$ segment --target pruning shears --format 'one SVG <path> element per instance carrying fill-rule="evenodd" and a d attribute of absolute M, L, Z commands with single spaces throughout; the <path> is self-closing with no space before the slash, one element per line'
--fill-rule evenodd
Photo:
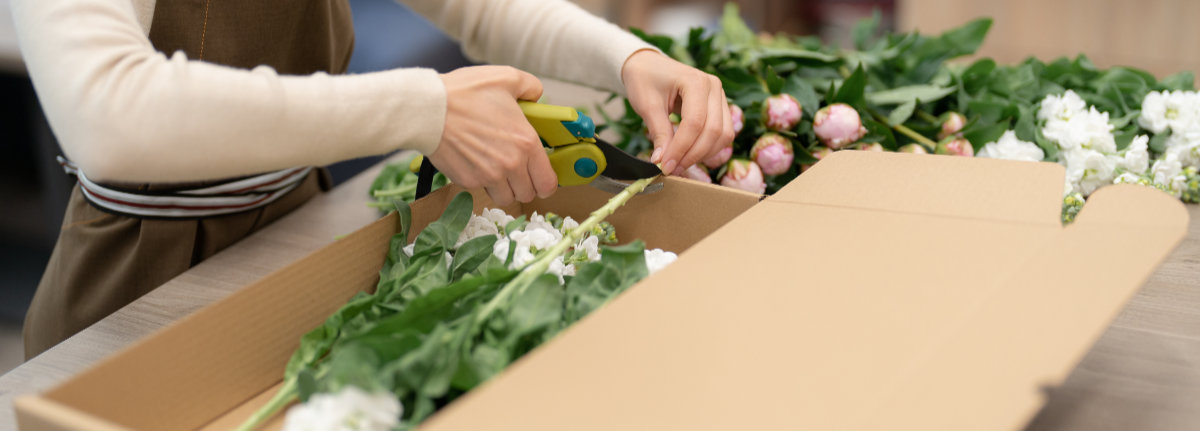
<path fill-rule="evenodd" d="M 622 182 L 654 177 L 663 173 L 659 167 L 647 161 L 639 159 L 596 137 L 594 122 L 590 117 L 570 107 L 520 101 L 519 104 L 526 118 L 534 128 L 546 149 L 548 158 L 561 186 L 569 186 L 589 184 L 596 188 L 616 194 L 623 190 L 628 185 Z M 420 198 L 429 192 L 433 175 L 436 171 L 426 157 L 420 163 L 416 197 Z M 663 183 L 655 183 L 647 187 L 642 193 L 648 193 L 660 190 Z M 417 165 L 415 159 L 412 168 Z"/>

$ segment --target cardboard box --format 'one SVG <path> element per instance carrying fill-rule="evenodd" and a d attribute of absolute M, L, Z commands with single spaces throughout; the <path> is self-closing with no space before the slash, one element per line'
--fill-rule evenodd
<path fill-rule="evenodd" d="M 640 237 L 653 247 L 687 249 L 676 263 L 646 280 L 425 422 L 425 430 L 756 429 L 1012 429 L 1022 426 L 1043 402 L 1042 388 L 1061 382 L 1125 301 L 1184 236 L 1189 217 L 1180 202 L 1156 190 L 1135 186 L 1109 186 L 1094 195 L 1071 227 L 1059 223 L 1063 171 L 1060 165 L 921 155 L 845 151 L 834 154 L 757 206 L 755 196 L 671 178 L 662 192 L 637 198 L 611 218 L 625 240 Z M 107 429 L 225 429 L 237 423 L 270 396 L 301 333 L 316 325 L 355 291 L 372 286 L 394 221 L 387 217 L 151 337 L 48 392 L 17 400 L 18 422 L 26 430 Z M 578 215 L 607 197 L 587 188 L 561 192 L 550 200 L 519 208 Z M 450 197 L 445 191 L 413 206 L 418 225 L 435 217 Z"/>

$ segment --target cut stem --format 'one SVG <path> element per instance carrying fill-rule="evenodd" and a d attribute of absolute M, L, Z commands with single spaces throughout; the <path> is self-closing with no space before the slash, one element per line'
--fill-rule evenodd
<path fill-rule="evenodd" d="M 297 378 L 293 377 L 284 381 L 284 383 L 268 403 L 258 410 L 249 418 L 238 427 L 235 431 L 249 431 L 254 429 L 273 416 L 286 406 L 298 398 Z"/>

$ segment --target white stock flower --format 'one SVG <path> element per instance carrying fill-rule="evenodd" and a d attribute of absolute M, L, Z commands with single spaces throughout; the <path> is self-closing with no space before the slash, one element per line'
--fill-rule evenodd
<path fill-rule="evenodd" d="M 1010 130 L 1004 133 L 997 141 L 984 144 L 983 148 L 975 156 L 980 157 L 1010 160 L 1027 161 L 1031 161 L 1035 162 L 1043 160 L 1044 156 L 1042 149 L 1032 142 L 1022 141 L 1016 136 L 1014 131 Z"/>
<path fill-rule="evenodd" d="M 1049 95 L 1042 100 L 1040 104 L 1040 108 L 1037 115 L 1038 119 L 1044 121 L 1052 120 L 1065 121 L 1069 120 L 1077 114 L 1086 111 L 1086 104 L 1077 94 L 1070 90 L 1068 90 L 1060 96 Z"/>
<path fill-rule="evenodd" d="M 509 215 L 502 209 L 498 209 L 484 208 L 481 216 L 490 221 L 496 224 L 498 228 L 502 229 L 509 223 L 515 220 L 515 218 Z"/>
<path fill-rule="evenodd" d="M 1118 163 L 1118 167 L 1123 168 L 1125 171 L 1134 173 L 1140 176 L 1149 168 L 1149 163 L 1150 157 L 1148 151 L 1148 144 L 1149 138 L 1144 135 L 1137 135 L 1126 148 Z"/>
<path fill-rule="evenodd" d="M 1097 151 L 1084 149 L 1075 149 L 1060 153 L 1060 162 L 1066 166 L 1066 176 L 1073 190 L 1087 196 L 1103 185 L 1111 184 L 1114 178 L 1117 161 L 1117 157 L 1109 157 Z"/>
<path fill-rule="evenodd" d="M 560 230 L 564 233 L 574 229 L 579 226 L 579 223 L 569 216 L 565 216 L 563 220 Z"/>
<path fill-rule="evenodd" d="M 644 251 L 644 256 L 647 267 L 651 275 L 671 264 L 677 259 L 677 255 L 673 252 L 665 251 L 661 249 L 653 249 Z"/>
<path fill-rule="evenodd" d="M 415 247 L 415 242 L 409 244 L 405 246 L 402 250 L 407 256 L 411 257 L 413 254 Z"/>
<path fill-rule="evenodd" d="M 283 427 L 284 431 L 389 431 L 398 425 L 403 408 L 393 394 L 384 391 L 368 393 L 354 386 L 348 386 L 335 393 L 316 393 L 306 402 L 295 406 L 289 409 Z"/>
<path fill-rule="evenodd" d="M 1115 178 L 1113 182 L 1115 184 L 1142 184 L 1142 177 L 1138 175 L 1131 172 L 1125 172 Z"/>
<path fill-rule="evenodd" d="M 1200 166 L 1200 128 L 1195 128 L 1173 133 L 1167 140 L 1165 151 L 1163 157 L 1172 157 L 1179 161 L 1182 167 L 1196 166 Z"/>
<path fill-rule="evenodd" d="M 566 272 L 567 265 L 564 264 L 561 258 L 557 258 L 552 260 L 548 266 L 547 273 L 554 274 L 559 280 L 560 284 L 565 282 L 564 275 L 569 275 Z"/>
<path fill-rule="evenodd" d="M 1165 132 L 1168 128 L 1175 132 L 1195 128 L 1200 120 L 1200 96 L 1195 92 L 1173 91 L 1175 92 L 1149 92 L 1143 100 L 1141 114 L 1138 120 L 1138 124 L 1156 134 Z"/>
<path fill-rule="evenodd" d="M 1177 158 L 1168 155 L 1156 161 L 1150 169 L 1150 176 L 1155 185 L 1176 197 L 1181 195 L 1186 178 L 1182 171 L 1182 166 Z"/>
<path fill-rule="evenodd" d="M 1043 136 L 1055 142 L 1064 150 L 1085 149 L 1109 153 L 1116 151 L 1115 139 L 1112 134 L 1113 127 L 1109 122 L 1109 117 L 1107 113 L 1097 111 L 1094 106 L 1085 111 L 1081 111 L 1066 120 L 1053 118 L 1048 121 L 1043 129 Z"/>
<path fill-rule="evenodd" d="M 589 261 L 598 261 L 601 257 L 599 250 L 599 238 L 593 235 L 589 235 L 589 236 L 580 241 L 576 246 L 576 249 L 581 249 L 585 251 Z"/>
<path fill-rule="evenodd" d="M 482 236 L 490 235 L 495 236 L 499 234 L 499 227 L 492 221 L 485 217 L 472 215 L 467 225 L 460 235 L 456 243 L 455 248 L 461 247 L 463 243 Z"/>

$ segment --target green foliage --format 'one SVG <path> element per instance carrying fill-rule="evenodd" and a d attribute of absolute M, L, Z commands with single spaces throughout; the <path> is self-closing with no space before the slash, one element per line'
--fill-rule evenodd
<path fill-rule="evenodd" d="M 314 393 L 335 391 L 347 385 L 393 392 L 405 407 L 402 427 L 414 427 L 441 407 L 502 371 L 505 367 L 648 275 L 641 241 L 601 249 L 602 260 L 580 264 L 576 275 L 563 284 L 555 275 L 543 274 L 499 301 L 499 307 L 488 315 L 483 311 L 518 274 L 492 254 L 496 236 L 481 236 L 454 247 L 471 216 L 473 204 L 470 194 L 461 193 L 454 197 L 441 216 L 417 235 L 411 258 L 403 252 L 411 225 L 411 209 L 401 198 L 394 201 L 399 220 L 374 293 L 359 293 L 321 325 L 303 336 L 285 371 L 285 388 L 295 388 L 294 395 L 305 401 Z M 616 242 L 612 226 L 604 222 L 590 232 L 606 243 Z M 507 232 L 519 229 L 526 224 L 523 216 L 504 227 Z"/>

